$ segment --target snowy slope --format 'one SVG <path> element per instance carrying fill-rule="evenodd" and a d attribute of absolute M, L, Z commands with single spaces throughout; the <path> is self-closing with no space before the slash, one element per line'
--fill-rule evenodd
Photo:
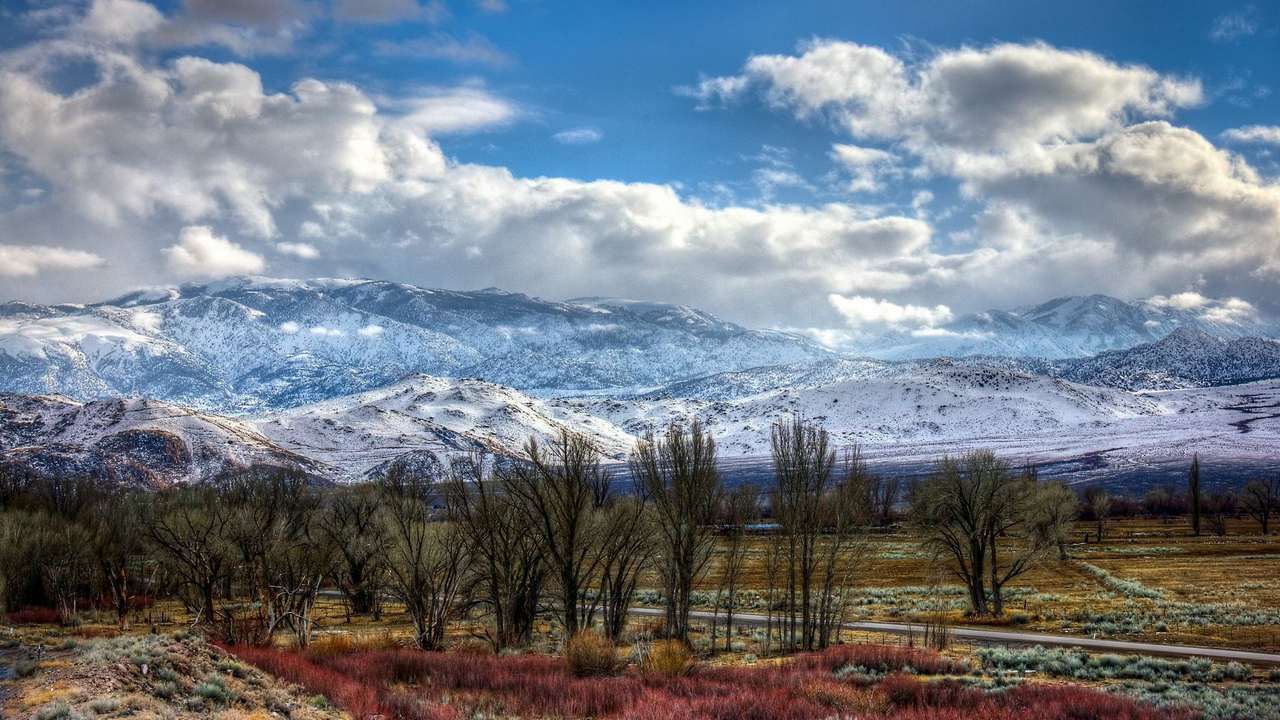
<path fill-rule="evenodd" d="M 1262 379 L 1280 377 L 1280 342 L 1261 338 L 1220 338 L 1209 335 L 1198 329 L 1182 328 L 1171 333 L 1159 341 L 1123 350 L 1102 353 L 1093 357 L 1063 362 L 1056 370 L 1056 374 L 1076 382 L 1135 390 L 1155 390 L 1237 384 Z"/>
<path fill-rule="evenodd" d="M 0 391 L 63 394 L 83 400 L 120 395 L 153 397 L 225 412 L 248 412 L 290 407 L 379 387 L 416 373 L 455 377 L 477 376 L 524 390 L 592 390 L 623 387 L 649 387 L 686 377 L 769 364 L 826 358 L 833 354 L 805 339 L 784 333 L 752 331 L 683 306 L 600 299 L 561 303 L 495 290 L 454 292 L 379 281 L 321 279 L 308 281 L 238 278 L 214 283 L 139 291 L 96 306 L 0 305 Z"/>
<path fill-rule="evenodd" d="M 378 390 L 337 398 L 277 413 L 259 419 L 258 428 L 282 446 L 341 468 L 351 478 L 381 474 L 392 462 L 443 464 L 451 456 L 475 450 L 515 456 L 532 435 L 544 440 L 566 428 L 591 435 L 606 456 L 621 460 L 630 449 L 635 438 L 610 423 L 568 407 L 551 405 L 510 388 L 475 379 L 449 380 L 419 374 Z"/>
<path fill-rule="evenodd" d="M 297 468 L 318 480 L 330 479 L 335 473 L 319 463 L 278 446 L 249 423 L 158 401 L 129 399 L 101 400 L 82 404 L 64 397 L 0 395 L 0 465 L 46 475 L 85 476 L 146 487 L 158 487 L 177 482 L 205 480 L 228 468 L 263 464 Z"/>
<path fill-rule="evenodd" d="M 1220 314 L 1221 304 L 1214 300 L 1195 310 L 1175 308 L 1165 303 L 1146 301 L 1128 302 L 1104 295 L 1059 297 L 1032 307 L 967 314 L 928 334 L 892 332 L 873 339 L 858 349 L 861 354 L 886 359 L 972 356 L 976 355 L 1053 358 L 1076 358 L 1153 342 L 1180 328 L 1188 328 L 1223 337 L 1277 336 L 1276 324 L 1265 320 L 1234 317 L 1234 322 L 1222 318 L 1235 316 Z"/>
<path fill-rule="evenodd" d="M 974 440 L 999 433 L 1033 435 L 1071 431 L 1077 427 L 1163 413 L 1162 405 L 1140 395 L 1114 389 L 1090 387 L 1014 370 L 974 366 L 945 360 L 898 363 L 839 360 L 816 364 L 768 367 L 682 382 L 642 395 L 623 398 L 567 398 L 554 402 L 562 407 L 603 417 L 634 435 L 673 421 L 701 417 L 715 434 L 724 453 L 747 456 L 768 454 L 770 424 L 797 415 L 823 423 L 838 445 L 932 442 Z"/>

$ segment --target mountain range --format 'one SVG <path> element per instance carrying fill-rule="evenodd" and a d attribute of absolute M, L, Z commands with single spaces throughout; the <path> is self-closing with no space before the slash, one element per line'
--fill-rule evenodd
<path fill-rule="evenodd" d="M 548 301 L 493 289 L 461 293 L 378 281 L 239 279 L 134 292 L 103 304 L 45 306 L 14 302 L 0 305 L 0 455 L 0 465 L 43 473 L 85 473 L 148 486 L 208 478 L 224 469 L 258 463 L 295 467 L 322 481 L 345 481 L 379 476 L 394 466 L 438 474 L 451 456 L 477 449 L 512 456 L 530 436 L 547 437 L 566 427 L 591 434 L 607 457 L 621 462 L 638 436 L 673 420 L 703 419 L 728 457 L 767 456 L 771 423 L 797 414 L 822 422 L 838 444 L 942 449 L 998 440 L 1066 447 L 1063 437 L 1094 437 L 1075 451 L 1110 442 L 1113 433 L 1158 432 L 1160 438 L 1204 437 L 1205 418 L 1227 438 L 1241 397 L 1232 393 L 1151 394 L 1280 378 L 1280 345 L 1262 320 L 1227 324 L 1220 314 L 1098 296 L 1063 298 L 1017 311 L 994 311 L 958 318 L 939 339 L 889 334 L 868 344 L 865 358 L 841 354 L 795 334 L 744 328 L 688 306 L 604 298 Z M 938 357 L 909 357 L 938 342 L 953 344 Z"/>

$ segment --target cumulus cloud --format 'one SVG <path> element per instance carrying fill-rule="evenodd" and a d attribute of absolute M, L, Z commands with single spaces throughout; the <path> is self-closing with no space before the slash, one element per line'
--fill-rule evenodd
<path fill-rule="evenodd" d="M 896 157 L 891 153 L 883 150 L 848 144 L 834 144 L 832 154 L 833 158 L 844 167 L 850 177 L 847 187 L 851 192 L 874 191 L 881 189 L 883 182 L 883 176 L 894 168 Z"/>
<path fill-rule="evenodd" d="M 291 321 L 287 321 L 279 324 L 279 329 L 282 333 L 291 335 L 297 333 L 301 330 L 301 326 L 297 322 Z"/>
<path fill-rule="evenodd" d="M 1203 319 L 1224 324 L 1238 324 L 1257 318 L 1258 310 L 1252 303 L 1237 297 L 1218 299 L 1208 297 L 1196 291 L 1187 291 L 1166 296 L 1159 295 L 1149 298 L 1148 302 L 1158 307 L 1167 307 L 1179 310 L 1194 311 Z"/>
<path fill-rule="evenodd" d="M 80 270 L 101 266 L 104 262 L 103 258 L 88 252 L 48 246 L 20 246 L 0 244 L 0 276 L 17 277 L 25 276 L 34 277 L 47 270 Z"/>
<path fill-rule="evenodd" d="M 184 277 L 222 277 L 241 274 L 253 274 L 261 272 L 265 266 L 263 258 L 222 237 L 216 236 L 208 226 L 189 226 L 182 229 L 178 243 L 163 250 L 170 270 Z"/>
<path fill-rule="evenodd" d="M 1179 108 L 1201 103 L 1203 94 L 1199 81 L 1163 75 L 1143 66 L 1116 64 L 1090 52 L 1062 50 L 1045 44 L 1007 44 L 940 51 L 922 62 L 911 63 L 882 49 L 839 40 L 815 40 L 803 45 L 799 55 L 756 55 L 748 59 L 739 75 L 705 79 L 685 92 L 705 103 L 733 101 L 756 92 L 770 105 L 805 119 L 823 115 L 859 139 L 897 141 L 941 170 L 971 170 L 1014 156 L 1036 153 L 1044 143 L 1067 142 L 1117 128 L 1133 116 L 1166 117 Z"/>
<path fill-rule="evenodd" d="M 849 326 L 855 328 L 863 328 L 867 326 L 876 326 L 896 328 L 931 328 L 945 323 L 952 319 L 953 314 L 950 308 L 944 305 L 929 307 L 913 305 L 899 305 L 886 300 L 863 296 L 844 296 L 837 294 L 829 294 L 828 302 L 839 312 Z"/>
<path fill-rule="evenodd" d="M 943 321 L 942 308 L 962 311 L 1027 302 L 1066 292 L 1099 291 L 1137 298 L 1189 287 L 1261 303 L 1275 291 L 1268 267 L 1280 269 L 1277 192 L 1242 159 L 1163 119 L 1199 98 L 1197 82 L 1040 44 L 944 50 L 918 60 L 851 43 L 819 40 L 792 56 L 751 58 L 740 75 L 709 79 L 690 91 L 706 106 L 761 101 L 831 133 L 834 164 L 864 188 L 904 179 L 952 180 L 973 216 L 971 226 L 937 239 L 925 211 L 942 202 L 914 187 L 885 203 L 776 201 L 783 187 L 809 192 L 784 151 L 763 150 L 753 177 L 762 196 L 753 206 L 704 202 L 669 184 L 517 176 L 507 168 L 451 160 L 435 141 L 441 135 L 501 128 L 524 118 L 520 106 L 477 84 L 377 97 L 354 84 L 305 78 L 272 91 L 247 64 L 152 54 L 143 39 L 160 31 L 115 30 L 132 42 L 102 43 L 77 28 L 0 56 L 0 150 L 19 173 L 49 192 L 0 214 L 0 236 L 37 246 L 84 245 L 118 272 L 85 274 L 67 285 L 16 278 L 5 284 L 34 298 L 66 300 L 117 293 L 121 284 L 156 284 L 217 266 L 217 273 L 261 272 L 266 262 L 254 249 L 269 248 L 280 270 L 366 276 L 451 287 L 501 286 L 555 298 L 610 293 L 691 303 L 751 324 L 783 326 L 895 323 L 923 332 Z M 52 80 L 59 70 L 92 69 L 74 90 Z M 1031 119 L 1007 127 L 1002 112 Z"/>
<path fill-rule="evenodd" d="M 595 128 L 589 127 L 581 127 L 564 130 L 556 133 L 552 137 L 556 142 L 567 145 L 580 145 L 597 143 L 603 139 L 603 132 Z"/>
<path fill-rule="evenodd" d="M 1025 302 L 1048 293 L 1105 292 L 1132 297 L 1203 280 L 1208 289 L 1245 288 L 1262 295 L 1280 263 L 1280 187 L 1263 179 L 1243 158 L 1219 148 L 1196 132 L 1167 121 L 1178 110 L 1204 101 L 1199 81 L 1114 62 L 1093 53 L 1058 49 L 1042 43 L 942 49 L 920 58 L 841 41 L 816 40 L 802 46 L 796 55 L 752 55 L 737 75 L 706 79 L 689 91 L 701 104 L 726 105 L 755 100 L 802 120 L 823 120 L 858 143 L 834 143 L 832 157 L 858 187 L 876 187 L 877 174 L 858 170 L 889 162 L 882 153 L 894 153 L 904 177 L 948 177 L 957 182 L 962 197 L 980 205 L 971 228 L 952 234 L 965 251 L 903 260 L 878 270 L 903 272 L 917 294 L 971 303 L 978 293 L 996 301 L 989 288 L 1000 285 L 999 302 Z M 1225 140 L 1262 142 L 1270 138 L 1269 128 L 1246 128 L 1224 134 Z M 916 216 L 926 217 L 918 202 Z"/>
<path fill-rule="evenodd" d="M 378 337 L 384 334 L 385 330 L 383 327 L 375 324 L 370 324 L 359 328 L 358 333 L 361 337 L 372 338 Z"/>
<path fill-rule="evenodd" d="M 1271 126 L 1251 125 L 1226 130 L 1221 135 L 1223 139 L 1232 142 L 1280 145 L 1280 126 Z"/>

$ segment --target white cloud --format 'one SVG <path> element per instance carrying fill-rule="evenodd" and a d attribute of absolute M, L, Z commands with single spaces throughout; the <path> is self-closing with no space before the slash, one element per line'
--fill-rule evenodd
<path fill-rule="evenodd" d="M 287 321 L 280 324 L 279 328 L 282 333 L 291 335 L 297 333 L 301 330 L 301 326 L 297 322 L 291 321 Z"/>
<path fill-rule="evenodd" d="M 851 192 L 876 191 L 882 189 L 882 177 L 893 170 L 896 158 L 892 153 L 880 149 L 847 144 L 834 144 L 831 156 L 843 166 L 850 176 L 850 180 L 847 186 Z"/>
<path fill-rule="evenodd" d="M 322 326 L 313 326 L 309 328 L 308 332 L 312 335 L 320 337 L 341 337 L 345 335 L 344 330 Z"/>
<path fill-rule="evenodd" d="M 420 135 L 431 136 L 475 132 L 505 126 L 516 120 L 520 113 L 514 104 L 481 88 L 471 87 L 461 87 L 433 91 L 423 96 L 401 100 L 394 103 L 395 108 L 405 111 L 395 125 Z"/>
<path fill-rule="evenodd" d="M 483 12 L 491 14 L 498 14 L 506 12 L 509 8 L 506 0 L 474 0 L 477 7 Z"/>
<path fill-rule="evenodd" d="M 430 36 L 398 41 L 379 40 L 374 46 L 375 53 L 387 57 L 406 58 L 410 59 L 419 58 L 442 60 L 462 65 L 483 65 L 500 68 L 513 64 L 512 58 L 483 36 L 472 34 L 462 39 L 446 33 L 436 33 Z"/>
<path fill-rule="evenodd" d="M 104 259 L 93 253 L 59 247 L 41 246 L 20 246 L 0 244 L 0 276 L 17 277 L 34 277 L 47 270 L 81 270 L 102 266 Z"/>
<path fill-rule="evenodd" d="M 555 133 L 552 137 L 556 142 L 567 145 L 580 145 L 597 143 L 603 139 L 603 132 L 595 128 L 589 127 L 579 127 L 565 130 Z"/>
<path fill-rule="evenodd" d="M 1221 134 L 1222 138 L 1230 142 L 1280 145 L 1280 126 L 1272 126 L 1250 125 L 1226 130 Z"/>
<path fill-rule="evenodd" d="M 944 305 L 929 307 L 913 305 L 899 305 L 886 300 L 863 296 L 843 296 L 835 293 L 828 295 L 828 301 L 843 317 L 850 327 L 861 328 L 868 326 L 882 326 L 896 328 L 931 328 L 948 322 L 953 316 L 951 309 Z"/>
<path fill-rule="evenodd" d="M 241 274 L 253 274 L 261 272 L 265 266 L 263 258 L 222 237 L 215 235 L 208 226 L 189 226 L 182 229 L 178 243 L 162 250 L 166 256 L 169 269 L 179 275 L 189 277 L 222 277 Z"/>
<path fill-rule="evenodd" d="M 1162 75 L 1144 66 L 1116 64 L 1090 52 L 1061 50 L 1044 44 L 999 44 L 988 47 L 942 50 L 921 62 L 912 64 L 879 48 L 832 40 L 815 40 L 803 45 L 798 56 L 760 55 L 749 57 L 740 75 L 707 79 L 688 92 L 704 103 L 737 99 L 757 90 L 771 106 L 792 112 L 802 120 L 824 114 L 856 138 L 896 140 L 935 166 L 947 170 L 977 169 L 1000 158 L 1037 152 L 1042 144 L 1069 141 L 1118 128 L 1132 116 L 1165 117 L 1178 108 L 1201 103 L 1202 91 L 1198 81 Z"/>
<path fill-rule="evenodd" d="M 308 243 L 294 242 L 280 242 L 275 245 L 276 250 L 287 255 L 292 255 L 301 259 L 313 260 L 319 258 L 320 254 L 316 247 Z"/>
<path fill-rule="evenodd" d="M 1250 302 L 1237 298 L 1228 298 L 1216 306 L 1206 309 L 1202 317 L 1208 320 L 1230 324 L 1238 324 L 1257 317 L 1257 310 Z"/>
<path fill-rule="evenodd" d="M 1158 295 L 1148 299 L 1151 304 L 1161 307 L 1169 307 L 1184 310 L 1198 309 L 1210 303 L 1210 299 L 1195 291 L 1187 291 L 1167 296 Z"/>
<path fill-rule="evenodd" d="M 1240 10 L 1228 13 L 1216 18 L 1210 29 L 1210 38 L 1219 42 L 1231 42 L 1240 38 L 1256 34 L 1260 28 L 1261 20 L 1258 10 L 1255 6 L 1249 5 Z"/>
<path fill-rule="evenodd" d="M 380 336 L 384 334 L 385 330 L 383 327 L 375 324 L 370 324 L 359 328 L 358 333 L 361 337 L 372 338 Z"/>

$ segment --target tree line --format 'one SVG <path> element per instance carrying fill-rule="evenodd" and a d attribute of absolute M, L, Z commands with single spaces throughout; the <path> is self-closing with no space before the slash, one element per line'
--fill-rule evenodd
<path fill-rule="evenodd" d="M 795 418 L 771 427 L 772 481 L 765 487 L 727 486 L 720 472 L 715 441 L 701 423 L 675 424 L 641 438 L 630 453 L 627 476 L 612 473 L 589 437 L 565 430 L 548 440 L 530 439 L 517 458 L 476 453 L 454 458 L 439 477 L 393 466 L 377 481 L 333 487 L 315 486 L 298 470 L 261 466 L 231 470 L 209 481 L 141 493 L 84 478 L 40 477 L 0 470 L 0 601 L 6 609 L 52 605 L 66 619 L 91 606 L 108 609 L 125 626 L 135 610 L 159 597 L 179 601 L 195 624 L 228 643 L 268 643 L 284 632 L 304 647 L 314 634 L 316 604 L 326 597 L 340 599 L 348 614 L 382 618 L 389 601 L 404 610 L 420 649 L 442 648 L 451 624 L 466 619 L 496 650 L 530 643 L 539 619 L 550 619 L 567 638 L 589 627 L 620 641 L 642 584 L 659 589 L 666 635 L 687 642 L 695 599 L 708 588 L 727 648 L 748 576 L 767 597 L 766 644 L 773 650 L 819 649 L 836 641 L 864 566 L 870 534 L 899 521 L 909 521 L 940 568 L 966 588 L 971 613 L 1001 615 L 1005 586 L 1041 562 L 1065 557 L 1074 521 L 1082 507 L 1105 525 L 1111 500 L 1092 492 L 1081 499 L 1062 483 L 1041 481 L 1033 468 L 1018 469 L 987 451 L 942 460 L 928 477 L 910 484 L 870 473 L 857 448 L 837 449 L 819 424 Z M 1280 501 L 1280 483 L 1269 484 L 1268 508 Z"/>

